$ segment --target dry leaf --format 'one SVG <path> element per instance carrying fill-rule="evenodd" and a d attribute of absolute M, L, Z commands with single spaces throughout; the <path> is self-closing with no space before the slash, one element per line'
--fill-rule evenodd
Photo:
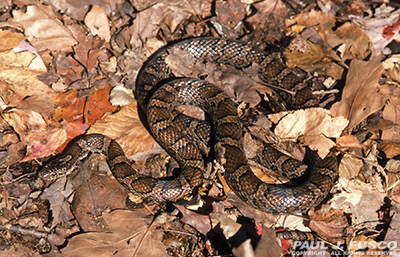
<path fill-rule="evenodd" d="M 153 147 L 155 142 L 152 136 L 147 131 L 139 118 L 137 110 L 137 102 L 132 102 L 132 103 L 122 107 L 120 111 L 112 115 L 107 114 L 100 120 L 95 123 L 87 133 L 100 133 L 108 136 L 114 139 L 119 143 L 120 143 L 127 156 L 135 155 L 136 153 L 150 151 Z"/>
<path fill-rule="evenodd" d="M 309 215 L 311 220 L 309 225 L 312 230 L 325 240 L 329 241 L 331 243 L 336 243 L 343 240 L 344 232 L 345 228 L 350 225 L 346 216 L 344 212 L 331 208 L 327 211 L 322 209 L 316 211 L 312 210 L 309 211 Z"/>
<path fill-rule="evenodd" d="M 362 169 L 364 165 L 363 161 L 351 155 L 345 154 L 341 160 L 340 162 L 338 172 L 339 170 L 339 176 L 345 178 L 349 180 L 355 178 L 361 170 Z"/>
<path fill-rule="evenodd" d="M 78 256 L 86 257 L 93 256 L 97 257 L 102 256 L 106 257 L 111 256 L 121 257 L 130 256 L 141 256 L 158 257 L 167 256 L 165 246 L 161 243 L 162 237 L 162 233 L 153 227 L 149 225 L 153 217 L 145 216 L 136 211 L 116 210 L 109 213 L 103 213 L 102 216 L 108 228 L 108 232 L 92 232 L 80 234 L 74 236 L 68 240 L 68 245 L 62 249 L 62 254 L 67 257 Z"/>
<path fill-rule="evenodd" d="M 198 231 L 204 235 L 208 235 L 207 234 L 211 229 L 211 225 L 210 220 L 208 215 L 202 215 L 190 210 L 189 210 L 183 206 L 182 205 L 174 204 L 175 207 L 179 209 L 183 217 L 182 217 L 181 221 L 194 227 Z"/>
<path fill-rule="evenodd" d="M 47 49 L 54 51 L 60 50 L 65 51 L 72 51 L 72 46 L 77 43 L 70 32 L 56 17 L 51 6 L 40 5 L 35 5 L 27 6 L 27 12 L 25 13 L 17 10 L 13 11 L 14 21 L 21 24 L 24 27 L 25 33 L 32 44 L 39 52 Z"/>
<path fill-rule="evenodd" d="M 206 17 L 210 15 L 211 7 L 211 0 L 191 0 L 190 2 L 177 0 L 164 0 L 165 4 L 163 1 L 157 0 L 134 0 L 132 4 L 137 10 L 142 11 L 145 9 L 147 9 L 152 6 L 159 4 L 157 3 L 162 3 L 174 9 L 180 9 L 185 12 L 189 13 L 193 15 L 199 15 L 202 17 Z"/>
<path fill-rule="evenodd" d="M 332 118 L 328 110 L 321 108 L 309 108 L 311 109 L 299 110 L 287 115 L 280 120 L 275 129 L 275 134 L 281 138 L 295 141 L 302 136 L 302 140 L 314 150 L 318 150 L 318 154 L 323 158 L 329 153 L 329 149 L 333 147 L 336 144 L 328 138 L 338 138 L 347 124 L 347 120 L 341 117 L 337 118 Z M 268 116 L 275 116 L 274 114 Z"/>
<path fill-rule="evenodd" d="M 104 222 L 101 217 L 101 213 L 110 210 L 126 208 L 126 201 L 129 191 L 120 184 L 111 174 L 112 174 L 107 163 L 102 156 L 93 155 L 84 161 L 77 171 L 77 175 L 71 178 L 76 190 L 71 207 L 75 218 L 78 222 L 82 230 L 86 232 L 100 231 L 104 231 Z"/>
<path fill-rule="evenodd" d="M 371 43 L 368 36 L 364 32 L 359 26 L 352 22 L 346 22 L 337 29 L 336 29 L 334 33 L 328 33 L 326 41 L 329 46 L 333 48 L 339 46 L 344 46 L 340 48 L 340 55 L 343 60 L 357 58 L 355 59 L 363 60 L 368 57 L 371 53 L 374 53 L 373 49 L 371 49 Z"/>
<path fill-rule="evenodd" d="M 14 129 L 20 136 L 22 142 L 24 142 L 27 146 L 27 153 L 25 157 L 22 161 L 26 161 L 47 156 L 53 154 L 58 147 L 65 142 L 67 135 L 65 129 L 60 127 L 55 124 L 48 125 L 45 119 L 39 113 L 32 111 L 15 109 L 3 113 L 3 117 Z"/>
<path fill-rule="evenodd" d="M 85 24 L 89 27 L 91 32 L 93 35 L 97 35 L 101 38 L 108 42 L 110 41 L 111 36 L 110 32 L 109 23 L 104 7 L 100 7 L 96 5 L 93 5 L 91 9 L 87 14 L 85 18 Z"/>
<path fill-rule="evenodd" d="M 332 207 L 347 213 L 351 213 L 352 224 L 358 224 L 365 221 L 378 221 L 379 219 L 377 211 L 384 204 L 384 200 L 387 195 L 383 188 L 378 174 L 375 174 L 372 182 L 368 184 L 355 179 L 353 180 L 348 180 L 342 177 L 339 178 L 338 183 L 334 186 L 334 190 L 338 191 L 329 202 Z M 374 228 L 377 224 L 370 223 L 365 225 L 368 227 Z"/>
<path fill-rule="evenodd" d="M 15 47 L 17 47 L 24 38 L 24 35 L 20 34 L 21 33 L 12 32 L 8 30 L 0 30 L 0 52 L 13 49 Z"/>
<path fill-rule="evenodd" d="M 50 187 L 46 188 L 41 196 L 42 199 L 47 199 L 50 203 L 50 208 L 52 212 L 53 220 L 51 228 L 53 228 L 58 224 L 65 223 L 72 219 L 73 217 L 68 204 L 67 201 L 68 198 L 73 192 L 71 183 L 67 183 L 66 177 L 63 177 L 52 183 Z"/>
<path fill-rule="evenodd" d="M 361 148 L 361 145 L 357 138 L 355 136 L 348 134 L 344 134 L 346 135 L 343 135 L 338 138 L 337 137 L 336 143 L 338 147 L 349 148 Z"/>
<path fill-rule="evenodd" d="M 341 101 L 334 104 L 330 110 L 334 117 L 341 116 L 350 121 L 346 129 L 350 130 L 371 114 L 381 109 L 384 105 L 388 97 L 378 92 L 378 82 L 382 74 L 383 68 L 380 62 L 383 56 L 381 54 L 371 59 L 371 61 L 367 62 L 358 60 L 354 60 L 351 62 L 349 71 L 347 75 L 345 88 L 344 88 Z M 367 102 L 366 99 L 372 99 Z"/>
<path fill-rule="evenodd" d="M 302 69 L 308 72 L 317 72 L 331 77 L 335 79 L 341 79 L 344 69 L 344 68 L 332 61 L 333 58 L 325 58 L 331 54 L 332 54 L 330 49 L 326 49 L 319 45 L 308 42 L 310 50 L 308 53 L 285 51 L 285 54 L 288 59 L 286 63 L 290 67 L 297 67 Z"/>

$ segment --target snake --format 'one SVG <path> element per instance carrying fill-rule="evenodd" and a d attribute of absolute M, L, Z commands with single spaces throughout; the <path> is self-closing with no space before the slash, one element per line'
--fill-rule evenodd
<path fill-rule="evenodd" d="M 45 164 L 38 173 L 43 180 L 52 181 L 73 172 L 88 155 L 95 153 L 105 156 L 113 175 L 119 182 L 133 193 L 145 199 L 160 202 L 184 200 L 201 186 L 207 160 L 202 146 L 206 145 L 211 148 L 217 163 L 221 165 L 226 182 L 236 195 L 249 205 L 261 211 L 273 213 L 304 213 L 320 204 L 328 196 L 337 176 L 337 162 L 335 154 L 330 154 L 323 159 L 313 155 L 309 159 L 307 165 L 277 150 L 268 143 L 263 143 L 263 148 L 259 156 L 271 170 L 286 175 L 295 180 L 300 176 L 300 183 L 270 184 L 263 182 L 253 173 L 246 157 L 243 145 L 243 126 L 238 116 L 237 105 L 223 90 L 211 83 L 197 78 L 176 77 L 166 58 L 176 49 L 183 50 L 199 62 L 209 62 L 221 65 L 229 65 L 239 69 L 255 64 L 259 65 L 259 78 L 285 90 L 279 94 L 291 108 L 315 107 L 316 101 L 312 95 L 311 89 L 293 69 L 287 67 L 282 59 L 277 56 L 258 49 L 238 40 L 213 37 L 200 37 L 183 40 L 164 46 L 149 57 L 142 67 L 137 76 L 134 92 L 140 107 L 146 115 L 146 122 L 153 137 L 180 165 L 181 172 L 177 177 L 166 179 L 159 179 L 144 175 L 132 168 L 120 145 L 114 140 L 102 134 L 89 134 L 79 138 L 67 147 L 62 154 Z M 183 105 L 192 105 L 202 109 L 210 119 L 198 120 L 176 110 Z"/>

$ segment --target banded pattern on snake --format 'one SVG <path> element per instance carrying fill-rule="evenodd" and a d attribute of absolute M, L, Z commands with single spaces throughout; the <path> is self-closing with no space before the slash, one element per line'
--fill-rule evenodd
<path fill-rule="evenodd" d="M 62 155 L 43 167 L 39 174 L 44 180 L 51 180 L 69 173 L 87 156 L 93 152 L 105 155 L 115 178 L 132 192 L 146 198 L 158 201 L 174 201 L 190 194 L 202 183 L 202 173 L 205 168 L 204 155 L 199 146 L 210 142 L 210 133 L 213 137 L 215 152 L 224 169 L 224 175 L 229 185 L 240 198 L 250 205 L 262 211 L 277 213 L 305 212 L 317 205 L 327 196 L 337 176 L 337 163 L 334 154 L 328 155 L 325 159 L 311 158 L 309 163 L 310 175 L 304 183 L 293 187 L 285 184 L 279 185 L 271 185 L 263 182 L 253 174 L 247 162 L 243 148 L 242 127 L 236 109 L 235 103 L 219 88 L 207 82 L 192 78 L 175 78 L 165 59 L 173 48 L 185 50 L 198 60 L 230 65 L 240 68 L 256 63 L 260 64 L 260 78 L 276 85 L 295 92 L 295 97 L 288 94 L 282 95 L 293 108 L 315 106 L 315 101 L 312 97 L 311 91 L 293 71 L 289 69 L 277 58 L 262 51 L 251 48 L 245 43 L 239 41 L 219 38 L 206 37 L 190 39 L 162 48 L 151 56 L 139 72 L 136 84 L 136 96 L 147 117 L 147 121 L 152 134 L 158 142 L 179 164 L 182 171 L 180 176 L 174 179 L 166 180 L 155 179 L 142 175 L 130 166 L 121 148 L 114 140 L 102 135 L 86 135 L 70 146 Z M 302 163 L 287 156 L 265 143 L 263 153 L 265 161 L 270 168 L 285 174 L 303 174 L 306 167 Z M 196 105 L 211 116 L 211 123 L 194 119 L 176 111 L 176 107 L 182 105 Z"/>

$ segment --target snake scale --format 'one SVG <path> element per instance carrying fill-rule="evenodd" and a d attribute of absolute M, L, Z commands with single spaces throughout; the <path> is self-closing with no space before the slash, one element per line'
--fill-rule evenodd
<path fill-rule="evenodd" d="M 260 64 L 259 78 L 296 93 L 294 96 L 287 94 L 283 96 L 292 107 L 307 107 L 315 105 L 310 89 L 303 84 L 299 76 L 274 56 L 253 48 L 242 42 L 234 40 L 210 37 L 203 37 L 184 40 L 162 48 L 152 55 L 143 66 L 137 77 L 136 86 L 136 96 L 141 107 L 146 112 L 147 122 L 153 136 L 158 142 L 181 166 L 181 174 L 176 178 L 166 180 L 153 178 L 142 175 L 132 168 L 118 143 L 103 135 L 97 134 L 87 135 L 77 140 L 58 157 L 44 166 L 38 175 L 45 180 L 52 180 L 70 173 L 84 159 L 91 153 L 99 153 L 105 156 L 115 178 L 132 192 L 145 198 L 161 202 L 166 201 L 175 201 L 191 194 L 193 190 L 201 185 L 203 171 L 205 167 L 204 153 L 200 149 L 199 144 L 209 142 L 211 134 L 213 138 L 215 153 L 224 169 L 224 176 L 229 185 L 238 196 L 248 204 L 262 211 L 277 213 L 305 212 L 319 204 L 327 196 L 337 176 L 337 162 L 333 153 L 324 159 L 310 158 L 308 178 L 301 185 L 291 186 L 286 184 L 274 185 L 264 183 L 254 175 L 249 166 L 243 149 L 242 126 L 239 120 L 235 104 L 224 91 L 212 84 L 195 78 L 175 78 L 166 61 L 167 57 L 172 49 L 185 50 L 198 61 L 208 61 L 214 63 L 231 65 L 237 68 L 247 67 L 253 63 Z M 270 169 L 286 174 L 304 174 L 305 165 L 265 144 L 262 155 Z M 202 109 L 211 117 L 211 121 L 199 121 L 183 114 L 175 109 L 181 105 L 194 105 Z"/>

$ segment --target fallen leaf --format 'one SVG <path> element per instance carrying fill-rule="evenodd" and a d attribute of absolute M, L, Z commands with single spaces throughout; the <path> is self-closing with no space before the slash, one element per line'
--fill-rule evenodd
<path fill-rule="evenodd" d="M 82 164 L 77 171 L 77 175 L 73 177 L 72 182 L 76 190 L 71 207 L 74 216 L 82 230 L 86 232 L 105 231 L 104 222 L 100 214 L 110 210 L 126 208 L 126 200 L 129 191 L 120 184 L 111 174 L 112 174 L 106 161 L 101 156 L 93 155 L 86 159 Z"/>
<path fill-rule="evenodd" d="M 100 7 L 96 5 L 93 5 L 90 10 L 86 15 L 84 22 L 89 28 L 92 34 L 96 36 L 97 35 L 101 38 L 105 40 L 107 42 L 109 42 L 111 37 L 108 18 L 105 12 L 105 8 L 104 7 Z"/>
<path fill-rule="evenodd" d="M 211 0 L 193 0 L 189 2 L 182 1 L 178 0 L 164 0 L 165 2 L 158 0 L 134 0 L 133 5 L 137 10 L 142 11 L 146 9 L 159 3 L 162 3 L 166 5 L 175 9 L 180 9 L 185 12 L 187 12 L 193 15 L 201 15 L 201 17 L 206 17 L 212 13 L 210 13 L 211 9 Z"/>
<path fill-rule="evenodd" d="M 314 44 L 310 42 L 308 42 L 310 50 L 308 53 L 285 51 L 285 54 L 288 59 L 286 63 L 289 67 L 297 67 L 302 69 L 308 72 L 317 72 L 321 74 L 325 74 L 326 76 L 330 76 L 335 79 L 340 79 L 344 71 L 344 68 L 334 62 L 333 63 L 334 58 L 326 58 L 332 54 L 330 49 L 323 48 L 323 46 Z"/>
<path fill-rule="evenodd" d="M 154 146 L 155 141 L 143 125 L 139 117 L 137 106 L 137 102 L 131 102 L 133 103 L 123 106 L 116 114 L 106 114 L 102 119 L 97 121 L 89 130 L 88 133 L 100 133 L 108 136 L 116 140 L 121 145 L 127 156 L 131 156 L 141 152 L 150 151 Z"/>
<path fill-rule="evenodd" d="M 360 181 L 356 179 L 350 180 L 340 177 L 337 183 L 334 187 L 333 192 L 336 192 L 333 197 L 329 202 L 330 206 L 346 213 L 351 213 L 352 224 L 358 224 L 364 221 L 378 221 L 379 219 L 377 211 L 379 210 L 384 203 L 384 198 L 386 197 L 386 193 L 383 188 L 378 174 L 375 174 L 373 180 L 368 184 Z M 370 223 L 372 224 L 364 224 L 368 227 L 374 228 L 377 224 Z"/>
<path fill-rule="evenodd" d="M 52 212 L 53 220 L 51 228 L 54 228 L 55 226 L 64 222 L 67 222 L 73 218 L 73 216 L 70 210 L 69 205 L 67 202 L 68 197 L 73 193 L 72 184 L 68 183 L 66 177 L 64 177 L 59 179 L 53 183 L 47 188 L 43 192 L 41 198 L 50 201 L 50 208 Z"/>
<path fill-rule="evenodd" d="M 24 39 L 24 35 L 19 33 L 13 32 L 9 30 L 0 30 L 0 52 L 13 49 L 13 48 L 18 46 L 20 42 Z"/>
<path fill-rule="evenodd" d="M 355 178 L 359 173 L 362 169 L 364 165 L 363 161 L 351 155 L 347 154 L 345 154 L 341 160 L 340 162 L 338 172 L 339 170 L 339 176 L 345 178 L 349 180 Z"/>
<path fill-rule="evenodd" d="M 364 32 L 361 27 L 353 22 L 346 22 L 334 31 L 334 33 L 328 33 L 326 39 L 327 45 L 333 48 L 340 46 L 344 46 L 340 48 L 340 55 L 343 60 L 350 59 L 355 59 L 364 60 L 369 55 L 374 53 L 373 49 L 371 49 L 371 43 L 369 38 Z"/>
<path fill-rule="evenodd" d="M 309 225 L 310 229 L 317 233 L 321 237 L 325 240 L 329 241 L 331 243 L 335 244 L 338 242 L 342 242 L 343 240 L 345 228 L 350 225 L 346 216 L 344 212 L 331 208 L 329 210 L 325 210 L 322 208 L 316 211 L 312 210 L 308 212 L 311 220 Z"/>
<path fill-rule="evenodd" d="M 32 44 L 39 52 L 48 49 L 54 51 L 60 50 L 65 51 L 72 51 L 72 46 L 77 43 L 68 29 L 58 20 L 57 20 L 55 15 L 51 6 L 40 5 L 35 5 L 27 6 L 27 13 L 17 10 L 13 11 L 14 21 L 21 24 L 24 28 L 25 33 Z"/>
<path fill-rule="evenodd" d="M 381 109 L 384 105 L 388 97 L 380 93 L 378 89 L 378 82 L 382 74 L 383 68 L 380 62 L 383 56 L 381 54 L 374 57 L 368 62 L 357 60 L 356 59 L 351 62 L 349 71 L 347 75 L 346 82 L 340 102 L 335 103 L 330 110 L 334 117 L 341 116 L 350 121 L 346 130 L 350 130 L 371 114 Z M 365 101 L 365 99 L 374 99 L 374 101 Z"/>
<path fill-rule="evenodd" d="M 20 136 L 22 142 L 27 145 L 27 153 L 25 157 L 22 161 L 26 161 L 39 158 L 53 154 L 58 147 L 65 142 L 67 137 L 65 129 L 56 124 L 49 125 L 42 115 L 34 111 L 14 109 L 3 113 L 3 117 L 14 129 Z"/>
<path fill-rule="evenodd" d="M 344 134 L 346 135 L 343 135 L 338 138 L 337 137 L 336 143 L 338 147 L 349 148 L 361 148 L 361 144 L 360 143 L 355 136 L 348 134 Z"/>
<path fill-rule="evenodd" d="M 87 257 L 92 256 L 143 256 L 156 257 L 167 256 L 165 247 L 161 242 L 163 234 L 152 226 L 149 225 L 153 217 L 145 216 L 136 211 L 116 210 L 109 213 L 103 213 L 102 216 L 108 228 L 107 232 L 93 232 L 78 234 L 69 239 L 66 247 L 62 249 L 63 256 L 83 256 Z"/>
<path fill-rule="evenodd" d="M 204 235 L 208 235 L 207 234 L 211 229 L 211 225 L 210 220 L 208 215 L 204 215 L 198 214 L 195 212 L 187 209 L 183 206 L 182 205 L 174 204 L 175 207 L 179 209 L 183 217 L 182 217 L 181 221 L 192 226 L 198 231 Z"/>
<path fill-rule="evenodd" d="M 328 154 L 330 149 L 336 144 L 328 138 L 338 138 L 347 124 L 347 120 L 341 117 L 333 118 L 328 110 L 321 108 L 309 108 L 311 109 L 299 110 L 288 114 L 279 121 L 275 128 L 275 134 L 283 139 L 295 141 L 300 137 L 305 144 L 309 145 L 311 149 L 316 150 L 322 159 Z M 274 114 L 269 115 L 273 119 Z M 282 114 L 276 114 L 280 116 Z"/>

